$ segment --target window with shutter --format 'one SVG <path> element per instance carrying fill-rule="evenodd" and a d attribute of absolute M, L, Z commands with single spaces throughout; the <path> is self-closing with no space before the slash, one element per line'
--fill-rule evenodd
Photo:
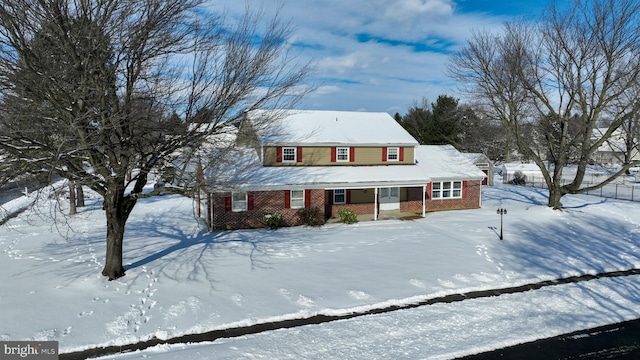
<path fill-rule="evenodd" d="M 348 147 L 337 147 L 336 150 L 336 161 L 339 162 L 349 162 L 350 160 L 350 148 Z"/>
<path fill-rule="evenodd" d="M 236 192 L 232 193 L 232 210 L 233 212 L 237 212 L 246 211 L 248 208 L 248 200 L 247 193 L 245 192 Z"/>
<path fill-rule="evenodd" d="M 386 161 L 399 161 L 399 148 L 397 147 L 388 147 L 387 150 L 387 157 Z"/>
<path fill-rule="evenodd" d="M 304 208 L 305 202 L 305 195 L 304 197 L 305 191 L 303 190 L 291 190 L 290 197 L 290 208 L 294 209 L 299 208 Z"/>
<path fill-rule="evenodd" d="M 296 147 L 282 147 L 282 162 L 289 163 L 298 161 L 297 160 L 297 151 Z"/>

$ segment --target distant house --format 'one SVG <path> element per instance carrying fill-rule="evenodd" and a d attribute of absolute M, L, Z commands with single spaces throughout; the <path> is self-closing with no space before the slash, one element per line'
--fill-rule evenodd
<path fill-rule="evenodd" d="M 526 176 L 526 183 L 539 182 L 544 182 L 544 178 L 540 169 L 537 165 L 532 163 L 527 163 L 514 162 L 510 163 L 506 163 L 501 165 L 498 170 L 499 173 L 502 177 L 504 183 L 509 183 L 513 181 L 516 177 L 521 176 Z"/>
<path fill-rule="evenodd" d="M 613 132 L 611 136 L 600 146 L 596 150 L 593 155 L 593 161 L 598 164 L 607 166 L 614 165 L 619 165 L 623 163 L 625 159 L 625 154 L 628 152 L 626 143 L 627 139 L 627 135 L 619 128 Z M 597 128 L 593 130 L 593 141 L 602 138 L 608 128 Z M 640 160 L 640 154 L 634 145 L 629 156 L 629 160 Z"/>
<path fill-rule="evenodd" d="M 483 185 L 494 186 L 494 164 L 485 154 L 481 153 L 464 153 L 465 156 L 472 162 L 482 171 L 485 173 L 486 177 L 482 184 Z"/>
<path fill-rule="evenodd" d="M 204 171 L 207 182 L 207 218 L 211 228 L 228 229 L 262 227 L 265 214 L 278 213 L 283 217 L 286 225 L 300 225 L 297 213 L 300 209 L 318 207 L 326 218 L 336 217 L 339 209 L 347 207 L 360 215 L 371 215 L 374 220 L 386 212 L 411 212 L 424 216 L 427 211 L 481 207 L 480 185 L 486 175 L 452 147 L 419 146 L 417 141 L 386 113 L 331 111 L 307 111 L 279 110 L 275 111 L 255 111 L 247 113 L 241 128 L 238 143 L 244 145 L 228 153 L 221 165 Z"/>

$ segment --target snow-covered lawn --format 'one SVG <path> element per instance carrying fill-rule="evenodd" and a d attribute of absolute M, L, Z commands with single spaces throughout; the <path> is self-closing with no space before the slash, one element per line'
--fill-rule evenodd
<path fill-rule="evenodd" d="M 28 211 L 0 226 L 0 340 L 57 340 L 63 353 L 99 346 L 127 344 L 156 337 L 163 339 L 187 334 L 321 314 L 335 315 L 410 303 L 450 294 L 511 286 L 576 275 L 640 267 L 640 204 L 588 196 L 565 196 L 565 212 L 547 209 L 544 189 L 501 185 L 483 190 L 483 209 L 430 213 L 423 219 L 407 221 L 391 220 L 329 225 L 318 228 L 305 227 L 208 233 L 193 219 L 191 199 L 173 196 L 140 200 L 129 221 L 125 238 L 126 277 L 109 283 L 100 274 L 104 259 L 105 220 L 97 198 L 72 219 L 55 213 L 56 203 L 44 200 L 36 202 L 36 211 Z M 640 317 L 640 278 L 635 276 L 548 287 L 524 293 L 435 305 L 348 320 L 216 341 L 212 344 L 163 346 L 123 358 L 192 359 L 206 357 L 235 359 L 360 358 L 450 358 L 576 330 Z M 495 211 L 505 207 L 503 242 L 498 239 L 500 218 Z"/>

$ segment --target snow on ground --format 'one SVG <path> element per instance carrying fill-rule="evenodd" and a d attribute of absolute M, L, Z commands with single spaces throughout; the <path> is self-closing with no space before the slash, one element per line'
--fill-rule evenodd
<path fill-rule="evenodd" d="M 273 331 L 229 339 L 221 339 L 211 343 L 182 345 L 161 345 L 145 351 L 104 358 L 123 360 L 128 359 L 150 359 L 159 360 L 182 359 L 432 359 L 449 359 L 504 347 L 600 325 L 606 323 L 640 317 L 639 281 L 624 278 L 600 280 L 587 284 L 574 284 L 547 288 L 520 294 L 503 295 L 498 297 L 470 300 L 449 304 L 442 304 L 303 327 Z"/>
<path fill-rule="evenodd" d="M 501 185 L 483 190 L 483 209 L 430 213 L 423 219 L 407 221 L 393 220 L 328 225 L 318 228 L 303 227 L 206 233 L 193 217 L 191 200 L 177 196 L 142 199 L 132 213 L 125 236 L 126 277 L 108 283 L 100 274 L 104 261 L 104 215 L 96 197 L 74 218 L 63 217 L 55 209 L 65 205 L 39 200 L 34 211 L 25 212 L 0 227 L 0 340 L 57 340 L 63 353 L 99 346 L 127 344 L 156 337 L 164 339 L 181 335 L 285 319 L 304 318 L 319 314 L 337 315 L 394 305 L 402 305 L 449 294 L 511 286 L 576 275 L 640 267 L 640 204 L 588 196 L 565 196 L 563 212 L 547 209 L 544 189 Z M 450 358 L 577 330 L 640 317 L 640 278 L 633 276 L 549 287 L 524 293 L 424 307 L 323 324 L 216 341 L 212 344 L 163 346 L 123 357 L 160 359 L 237 358 Z M 495 210 L 506 207 L 503 242 L 498 239 L 500 219 Z"/>

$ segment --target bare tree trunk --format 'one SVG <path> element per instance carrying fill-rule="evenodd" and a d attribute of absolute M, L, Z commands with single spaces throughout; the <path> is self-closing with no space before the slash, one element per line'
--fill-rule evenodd
<path fill-rule="evenodd" d="M 548 206 L 553 208 L 555 210 L 561 209 L 561 198 L 562 198 L 564 194 L 561 187 L 561 184 L 559 183 L 554 182 L 550 188 L 549 186 L 549 189 Z"/>
<path fill-rule="evenodd" d="M 118 217 L 113 214 L 107 214 L 107 241 L 105 265 L 102 271 L 102 275 L 106 276 L 110 281 L 121 277 L 125 275 L 125 271 L 122 263 L 123 251 L 123 243 L 125 222 L 118 219 Z"/>
<path fill-rule="evenodd" d="M 75 189 L 76 185 L 75 182 L 70 180 L 68 183 L 69 191 L 69 205 L 70 203 L 69 215 L 73 215 L 77 214 L 76 201 L 76 194 Z"/>
<path fill-rule="evenodd" d="M 128 196 L 124 197 L 124 180 L 119 184 L 110 186 L 113 191 L 108 191 L 105 197 L 104 207 L 106 215 L 107 226 L 105 266 L 102 271 L 102 275 L 106 276 L 110 281 L 121 277 L 125 275 L 125 270 L 123 266 L 123 242 L 126 222 L 136 202 L 136 200 Z"/>
<path fill-rule="evenodd" d="M 76 207 L 84 207 L 85 205 L 83 188 L 82 184 L 80 184 L 76 183 L 75 188 L 76 186 Z"/>

